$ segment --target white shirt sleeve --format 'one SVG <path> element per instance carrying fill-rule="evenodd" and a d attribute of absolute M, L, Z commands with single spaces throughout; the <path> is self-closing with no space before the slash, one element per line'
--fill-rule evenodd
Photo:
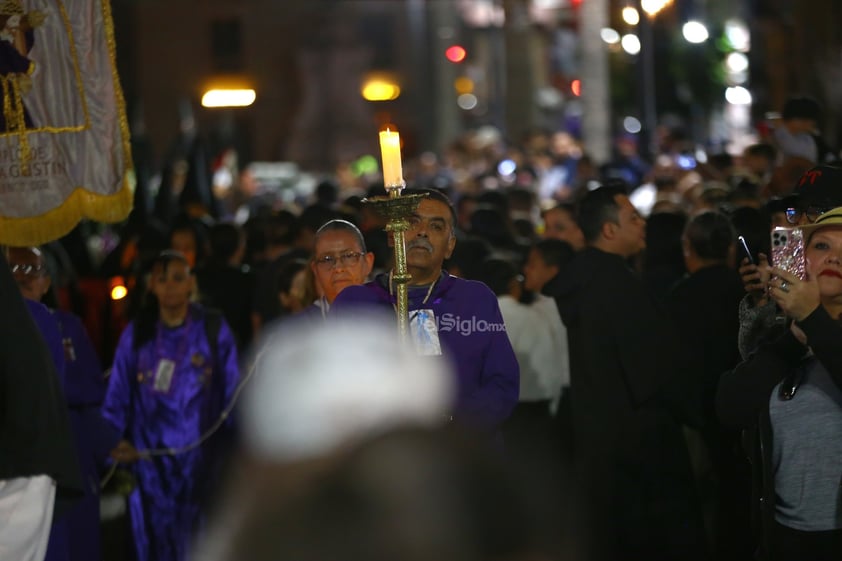
<path fill-rule="evenodd" d="M 549 297 L 538 294 L 532 305 L 548 321 L 548 330 L 552 339 L 552 346 L 553 358 L 551 359 L 557 370 L 556 385 L 553 389 L 554 391 L 550 408 L 553 415 L 557 411 L 561 395 L 561 389 L 570 386 L 569 348 L 566 328 L 561 319 L 555 300 Z"/>
<path fill-rule="evenodd" d="M 546 298 L 549 303 L 536 301 L 531 305 L 524 305 L 506 295 L 499 298 L 501 312 L 505 321 L 507 333 L 518 358 L 521 372 L 520 385 L 520 401 L 547 400 L 556 399 L 563 384 L 569 383 L 569 364 L 566 335 L 553 300 Z"/>
<path fill-rule="evenodd" d="M 37 476 L 0 480 L 0 559 L 13 559 L 19 561 L 44 561 L 51 528 L 56 488 L 54 480 L 45 474 Z"/>

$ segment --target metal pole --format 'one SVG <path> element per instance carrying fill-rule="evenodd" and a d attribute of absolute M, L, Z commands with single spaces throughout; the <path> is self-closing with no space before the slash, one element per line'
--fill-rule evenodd
<path fill-rule="evenodd" d="M 658 150 L 656 130 L 657 124 L 656 87 L 654 71 L 654 53 L 655 49 L 653 31 L 654 16 L 649 15 L 641 9 L 640 28 L 641 51 L 643 71 L 643 111 L 646 146 L 649 155 L 653 160 L 657 155 Z"/>
<path fill-rule="evenodd" d="M 581 101 L 583 109 L 582 124 L 582 133 L 586 151 L 596 162 L 605 163 L 611 159 L 611 125 L 610 80 L 607 50 L 600 37 L 599 30 L 609 25 L 609 4 L 607 0 L 584 0 L 580 7 L 580 39 L 582 51 L 581 69 L 582 91 Z"/>

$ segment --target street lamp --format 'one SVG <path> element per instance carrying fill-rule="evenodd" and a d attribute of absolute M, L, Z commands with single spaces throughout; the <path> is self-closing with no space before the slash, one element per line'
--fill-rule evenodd
<path fill-rule="evenodd" d="M 251 79 L 246 76 L 236 75 L 215 75 L 204 86 L 201 101 L 202 106 L 206 108 L 223 108 L 248 107 L 256 101 L 256 93 L 253 87 Z"/>
<path fill-rule="evenodd" d="M 655 131 L 657 124 L 657 118 L 654 67 L 654 50 L 653 27 L 654 20 L 658 13 L 670 4 L 672 0 L 639 0 L 641 10 L 645 13 L 645 17 L 640 18 L 640 48 L 643 56 L 642 61 L 643 78 L 642 82 L 643 94 L 643 115 L 649 152 L 652 157 L 657 156 L 657 148 L 655 140 Z"/>

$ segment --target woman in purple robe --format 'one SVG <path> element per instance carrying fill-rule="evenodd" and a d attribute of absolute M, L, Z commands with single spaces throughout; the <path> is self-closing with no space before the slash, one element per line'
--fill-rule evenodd
<path fill-rule="evenodd" d="M 102 558 L 100 531 L 100 480 L 108 453 L 108 431 L 100 415 L 100 409 L 105 394 L 106 384 L 100 360 L 84 325 L 79 317 L 65 310 L 57 309 L 51 311 L 59 324 L 65 361 L 65 382 L 64 387 L 71 424 L 74 434 L 85 486 L 85 496 L 67 518 L 69 534 L 69 561 L 96 561 Z"/>
<path fill-rule="evenodd" d="M 105 432 L 99 410 L 106 389 L 99 360 L 80 318 L 65 310 L 51 310 L 39 303 L 51 287 L 51 280 L 43 251 L 36 247 L 9 247 L 8 252 L 9 264 L 18 287 L 50 351 L 64 394 L 74 439 L 76 455 L 81 467 L 84 497 L 63 516 L 54 518 L 46 556 L 46 561 L 97 561 L 101 559 L 100 540 L 99 483 L 101 468 L 107 455 Z"/>
<path fill-rule="evenodd" d="M 186 559 L 194 536 L 202 521 L 203 504 L 210 481 L 218 470 L 221 458 L 219 430 L 206 440 L 202 437 L 220 421 L 223 431 L 230 429 L 228 421 L 222 422 L 222 415 L 230 406 L 239 378 L 237 353 L 233 334 L 223 319 L 216 317 L 218 329 L 207 329 L 211 313 L 189 300 L 195 288 L 195 279 L 184 255 L 174 251 L 164 251 L 152 263 L 147 306 L 123 332 L 117 347 L 102 414 L 122 438 L 110 454 L 119 463 L 132 463 L 137 484 L 129 497 L 129 512 L 138 561 L 178 561 Z"/>

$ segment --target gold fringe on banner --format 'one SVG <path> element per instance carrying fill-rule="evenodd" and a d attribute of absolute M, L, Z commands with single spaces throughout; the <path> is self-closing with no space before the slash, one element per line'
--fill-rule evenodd
<path fill-rule="evenodd" d="M 123 185 L 120 191 L 112 195 L 101 195 L 87 191 L 83 188 L 78 188 L 58 207 L 42 215 L 22 218 L 0 217 L 0 245 L 19 247 L 41 245 L 60 238 L 72 230 L 84 218 L 105 223 L 114 223 L 124 221 L 128 216 L 133 206 L 134 174 L 131 170 L 124 176 Z"/>
<path fill-rule="evenodd" d="M 87 219 L 104 223 L 117 223 L 126 219 L 132 209 L 135 184 L 135 177 L 131 155 L 130 132 L 125 109 L 125 102 L 117 71 L 115 41 L 110 0 L 91 0 L 100 12 L 104 26 L 98 30 L 104 32 L 107 49 L 108 72 L 112 81 L 117 125 L 119 129 L 119 148 L 122 158 L 122 169 L 116 170 L 114 185 L 119 191 L 107 194 L 92 192 L 86 180 L 78 178 L 74 183 L 78 186 L 58 206 L 39 215 L 23 217 L 0 216 L 0 244 L 12 246 L 40 245 L 60 238 L 72 230 L 80 220 Z M 31 129 L 26 129 L 23 97 L 31 86 L 34 63 L 27 72 L 0 78 L 1 87 L 4 97 L 2 109 L 7 125 L 7 135 L 17 139 L 20 147 L 20 162 L 22 171 L 29 167 L 33 153 L 28 134 L 42 134 L 85 133 L 93 129 L 87 103 L 83 103 L 84 121 L 57 128 L 44 123 Z M 84 78 L 80 65 L 71 17 L 61 0 L 56 2 L 69 42 L 75 86 L 80 100 L 85 99 Z M 24 16 L 33 28 L 43 25 L 46 15 L 33 9 Z M 0 13 L 8 12 L 10 5 L 23 14 L 19 0 L 0 0 Z"/>

